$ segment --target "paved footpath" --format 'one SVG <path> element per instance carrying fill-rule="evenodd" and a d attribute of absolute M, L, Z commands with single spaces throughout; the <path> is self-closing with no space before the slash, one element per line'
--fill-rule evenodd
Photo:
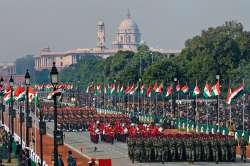
<path fill-rule="evenodd" d="M 59 154 L 61 154 L 62 155 L 64 162 L 65 165 L 67 165 L 67 161 L 66 160 L 68 152 L 70 149 L 73 153 L 73 156 L 76 160 L 78 166 L 85 166 L 89 165 L 87 163 L 89 159 L 86 155 L 83 154 L 76 151 L 75 149 L 64 144 L 63 146 L 59 146 L 59 150 L 58 148 Z M 48 165 L 48 166 L 52 166 L 52 162 L 51 161 L 52 157 L 51 155 L 53 151 L 53 137 L 48 134 L 43 136 L 43 153 L 44 159 Z M 40 155 L 40 141 L 39 130 L 34 128 L 35 124 L 33 124 L 32 132 L 34 133 L 36 129 L 37 136 L 36 139 L 37 144 L 36 145 L 36 150 L 38 155 Z M 15 133 L 17 133 L 19 136 L 20 131 L 19 126 L 19 117 L 17 116 L 14 121 L 14 125 Z M 5 124 L 9 125 L 8 124 L 8 113 L 5 112 L 4 115 L 5 119 Z M 25 124 L 23 124 L 23 139 L 25 139 Z M 30 146 L 32 146 L 31 144 Z M 34 121 L 34 118 L 33 119 Z M 37 125 L 38 127 L 38 124 Z M 30 130 L 31 132 L 31 129 Z"/>

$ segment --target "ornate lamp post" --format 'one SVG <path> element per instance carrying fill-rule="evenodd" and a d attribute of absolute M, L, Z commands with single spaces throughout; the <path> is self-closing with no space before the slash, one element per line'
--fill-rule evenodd
<path fill-rule="evenodd" d="M 11 93 L 10 105 L 8 106 L 10 106 L 9 109 L 9 114 L 11 118 L 11 133 L 13 136 L 14 132 L 14 121 L 13 117 L 14 119 L 13 115 L 14 117 L 13 102 L 13 94 L 14 80 L 12 77 L 12 74 L 10 79 L 9 82 Z"/>
<path fill-rule="evenodd" d="M 3 97 L 3 93 L 1 92 L 0 91 L 1 95 L 1 117 L 2 125 L 4 125 L 4 116 L 3 112 L 6 110 L 4 110 Z M 1 90 L 3 91 L 4 84 L 4 80 L 3 77 L 1 77 L 0 82 L 1 87 L 2 89 Z"/>
<path fill-rule="evenodd" d="M 9 81 L 10 89 L 10 91 L 11 95 L 9 107 L 9 129 L 11 126 L 11 133 L 9 137 L 8 155 L 8 161 L 10 164 L 11 160 L 11 148 L 13 140 L 14 128 L 14 122 L 13 117 L 14 113 L 13 106 L 13 93 L 14 79 L 12 78 L 12 74 Z"/>
<path fill-rule="evenodd" d="M 58 152 L 57 135 L 57 98 L 55 94 L 53 95 L 54 105 L 54 166 L 57 166 L 58 164 Z M 58 73 L 57 69 L 55 65 L 55 62 L 53 62 L 53 64 L 50 74 L 50 80 L 53 87 L 53 90 L 56 91 L 58 83 Z"/>
<path fill-rule="evenodd" d="M 26 93 L 26 144 L 28 148 L 29 146 L 29 142 L 30 144 L 29 137 L 29 128 L 32 127 L 32 121 L 31 117 L 29 117 L 30 110 L 29 109 L 29 92 L 30 80 L 30 76 L 28 70 L 27 70 L 25 75 L 25 79 Z"/>
<path fill-rule="evenodd" d="M 40 134 L 39 132 L 40 136 L 40 153 L 41 163 L 40 161 L 41 166 L 43 166 L 43 135 L 47 134 L 46 133 L 46 123 L 47 122 L 43 121 L 43 116 L 42 111 L 40 111 L 40 115 L 39 126 Z"/>

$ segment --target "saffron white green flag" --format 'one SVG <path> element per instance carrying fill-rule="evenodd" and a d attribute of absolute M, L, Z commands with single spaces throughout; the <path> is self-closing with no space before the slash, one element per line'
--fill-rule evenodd
<path fill-rule="evenodd" d="M 204 97 L 208 98 L 212 96 L 211 91 L 210 85 L 206 82 L 204 89 L 203 96 L 204 94 Z"/>
<path fill-rule="evenodd" d="M 226 103 L 229 104 L 231 104 L 232 100 L 233 99 L 241 93 L 244 89 L 244 85 L 243 84 L 239 85 L 236 89 L 232 90 L 231 89 L 229 86 L 228 94 L 226 99 Z"/>
<path fill-rule="evenodd" d="M 220 96 L 220 84 L 218 79 L 216 83 L 212 88 L 212 96 Z"/>
<path fill-rule="evenodd" d="M 193 96 L 196 96 L 200 94 L 200 89 L 199 89 L 197 81 L 196 80 L 196 85 L 193 91 Z"/>

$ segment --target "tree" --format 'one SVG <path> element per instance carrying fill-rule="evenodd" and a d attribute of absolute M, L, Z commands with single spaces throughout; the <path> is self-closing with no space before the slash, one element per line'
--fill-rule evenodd
<path fill-rule="evenodd" d="M 30 73 L 33 73 L 34 71 L 35 63 L 34 56 L 32 55 L 27 55 L 21 58 L 16 59 L 15 63 L 16 65 L 16 73 L 19 74 L 25 74 L 27 69 L 29 69 Z"/>

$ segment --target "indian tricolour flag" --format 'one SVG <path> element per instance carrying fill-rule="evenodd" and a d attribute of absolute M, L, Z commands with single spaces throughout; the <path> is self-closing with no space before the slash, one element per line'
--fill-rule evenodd
<path fill-rule="evenodd" d="M 160 83 L 162 84 L 158 85 L 160 86 L 156 88 L 155 92 L 158 93 L 162 93 L 163 89 L 163 82 Z"/>
<path fill-rule="evenodd" d="M 181 87 L 181 90 L 184 94 L 188 92 L 189 88 L 188 85 L 185 85 Z"/>
<path fill-rule="evenodd" d="M 33 89 L 32 87 L 29 87 L 28 93 L 29 101 L 30 102 L 34 101 L 33 100 L 37 95 L 37 94 Z"/>
<path fill-rule="evenodd" d="M 142 84 L 140 88 L 140 95 L 144 95 L 144 84 Z"/>
<path fill-rule="evenodd" d="M 208 98 L 212 96 L 211 91 L 210 85 L 206 82 L 204 89 L 203 96 L 204 94 L 204 97 Z"/>
<path fill-rule="evenodd" d="M 240 85 L 236 88 L 233 90 L 232 91 L 229 85 L 229 87 L 228 94 L 226 99 L 226 103 L 229 104 L 231 104 L 232 99 L 233 99 L 241 93 L 244 89 L 244 85 L 242 84 Z"/>
<path fill-rule="evenodd" d="M 107 94 L 107 87 L 108 86 L 104 85 L 104 94 Z"/>
<path fill-rule="evenodd" d="M 5 103 L 8 104 L 11 102 L 11 87 L 9 86 L 7 86 L 4 93 L 4 97 L 3 98 Z"/>
<path fill-rule="evenodd" d="M 173 90 L 173 86 L 171 85 L 170 84 L 167 88 L 166 97 L 170 96 L 172 94 Z"/>
<path fill-rule="evenodd" d="M 149 85 L 146 91 L 146 97 L 151 97 L 151 86 Z"/>
<path fill-rule="evenodd" d="M 220 96 L 220 84 L 218 79 L 216 83 L 212 88 L 212 96 Z"/>
<path fill-rule="evenodd" d="M 113 94 L 115 92 L 115 88 L 116 88 L 114 83 L 111 83 L 109 87 L 110 93 L 111 94 Z"/>
<path fill-rule="evenodd" d="M 101 94 L 101 84 L 98 84 L 96 88 L 98 94 Z"/>
<path fill-rule="evenodd" d="M 90 87 L 90 85 L 88 85 L 86 91 L 86 93 L 89 93 Z"/>
<path fill-rule="evenodd" d="M 134 84 L 131 84 L 130 86 L 129 84 L 125 90 L 125 93 L 126 95 L 129 94 L 132 89 L 134 89 Z"/>
<path fill-rule="evenodd" d="M 63 91 L 63 89 L 56 89 L 56 90 L 49 93 L 47 97 L 48 100 L 52 100 L 54 95 L 58 96 L 62 95 Z M 35 94 L 34 95 L 35 97 Z"/>
<path fill-rule="evenodd" d="M 200 89 L 199 89 L 197 81 L 196 80 L 196 85 L 193 91 L 193 96 L 196 96 L 200 94 Z"/>
<path fill-rule="evenodd" d="M 21 101 L 25 99 L 25 88 L 21 86 L 18 86 L 16 89 L 14 94 L 16 102 L 17 101 Z"/>
<path fill-rule="evenodd" d="M 124 96 L 124 86 L 122 84 L 118 91 L 118 95 L 121 97 L 123 94 Z"/>
<path fill-rule="evenodd" d="M 7 94 L 6 92 L 3 98 L 5 103 L 8 104 L 11 102 L 11 92 L 7 92 Z"/>
<path fill-rule="evenodd" d="M 136 92 L 138 88 L 138 84 L 137 83 L 136 87 L 130 90 L 129 94 L 132 95 Z"/>

